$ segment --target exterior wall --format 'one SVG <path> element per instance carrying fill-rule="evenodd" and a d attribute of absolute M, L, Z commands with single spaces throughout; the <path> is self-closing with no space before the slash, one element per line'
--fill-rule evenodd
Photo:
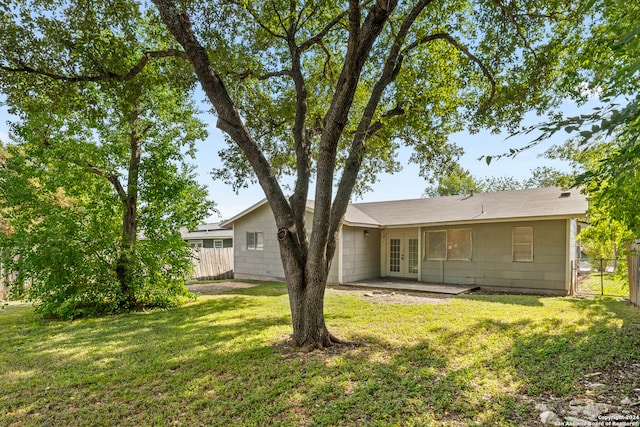
<path fill-rule="evenodd" d="M 269 280 L 274 279 L 283 280 L 284 276 L 276 234 L 277 230 L 274 217 L 268 204 L 264 204 L 235 222 L 234 227 L 234 277 L 240 279 L 254 279 Z M 247 249 L 246 232 L 264 232 L 263 250 Z"/>
<path fill-rule="evenodd" d="M 268 204 L 264 204 L 236 221 L 234 225 L 234 279 L 280 280 L 284 280 L 284 272 L 280 255 L 279 244 L 276 237 L 277 230 L 273 214 Z M 264 232 L 263 250 L 247 249 L 246 232 Z M 329 274 L 329 283 L 337 283 L 337 272 L 338 264 L 337 257 L 337 252 Z M 308 225 L 312 223 L 312 215 L 308 212 L 306 219 Z M 334 277 L 336 281 L 330 281 Z"/>
<path fill-rule="evenodd" d="M 561 220 L 476 224 L 457 227 L 423 227 L 421 237 L 424 242 L 424 232 L 430 230 L 465 228 L 472 228 L 472 261 L 439 261 L 427 260 L 423 251 L 420 280 L 428 282 L 477 285 L 487 289 L 515 292 L 526 292 L 565 295 L 569 292 L 570 277 L 569 252 L 569 220 Z M 513 226 L 533 226 L 533 262 L 513 262 L 512 231 Z"/>
<path fill-rule="evenodd" d="M 380 230 L 373 228 L 353 227 L 343 226 L 342 233 L 342 266 L 343 272 L 342 283 L 352 282 L 360 280 L 370 279 L 378 277 L 380 272 Z M 332 267 L 337 267 L 337 260 L 336 258 Z M 338 280 L 328 282 L 330 283 L 338 283 Z"/>

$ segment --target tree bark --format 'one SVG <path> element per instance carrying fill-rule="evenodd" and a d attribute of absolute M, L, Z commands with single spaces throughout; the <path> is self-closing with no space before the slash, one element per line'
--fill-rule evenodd
<path fill-rule="evenodd" d="M 134 307 L 136 302 L 135 288 L 133 282 L 134 276 L 133 271 L 134 265 L 133 254 L 132 252 L 137 239 L 138 221 L 138 183 L 142 149 L 141 148 L 141 137 L 135 130 L 137 114 L 133 113 L 131 117 L 131 128 L 129 136 L 129 149 L 130 155 L 128 171 L 126 194 L 119 193 L 123 207 L 122 230 L 120 253 L 116 266 L 116 276 L 120 286 L 120 290 L 123 297 L 119 304 L 122 309 L 130 309 Z"/>
<path fill-rule="evenodd" d="M 349 40 L 344 62 L 331 103 L 324 118 L 318 153 L 314 214 L 311 239 L 307 244 L 304 216 L 310 178 L 310 150 L 306 129 L 306 91 L 300 60 L 302 47 L 295 44 L 295 27 L 289 27 L 290 36 L 288 40 L 292 62 L 291 76 L 296 87 L 296 118 L 293 129 L 298 170 L 295 194 L 287 201 L 270 165 L 256 141 L 251 136 L 224 85 L 222 78 L 211 65 L 208 54 L 193 32 L 188 16 L 180 12 L 173 0 L 153 0 L 164 23 L 184 50 L 207 96 L 218 114 L 217 127 L 228 134 L 242 150 L 253 169 L 272 209 L 278 230 L 286 233 L 280 239 L 280 252 L 288 289 L 293 327 L 293 343 L 305 350 L 321 349 L 339 341 L 329 333 L 324 320 L 324 293 L 339 228 L 347 208 L 347 203 L 339 203 L 336 209 L 332 209 L 333 187 L 338 143 L 345 128 L 362 71 L 376 40 L 397 4 L 397 0 L 375 2 L 369 7 L 365 19 L 361 15 L 361 4 L 355 0 L 349 1 Z M 352 188 L 357 177 L 358 161 L 354 174 L 350 174 L 343 185 Z"/>
<path fill-rule="evenodd" d="M 119 304 L 121 309 L 130 309 L 134 307 L 136 302 L 135 291 L 133 284 L 133 273 L 132 275 L 133 263 L 132 251 L 136 240 L 137 228 L 137 198 L 128 198 L 124 203 L 124 208 L 122 226 L 122 233 L 120 249 L 120 253 L 116 265 L 116 275 L 120 288 L 122 299 Z"/>

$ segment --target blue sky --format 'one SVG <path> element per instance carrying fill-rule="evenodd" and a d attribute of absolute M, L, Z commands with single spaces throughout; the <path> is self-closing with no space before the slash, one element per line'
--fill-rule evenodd
<path fill-rule="evenodd" d="M 513 147 L 526 146 L 536 135 L 525 135 L 507 139 L 507 134 L 493 135 L 488 132 L 482 132 L 472 135 L 466 132 L 461 132 L 451 136 L 451 141 L 463 148 L 465 152 L 459 163 L 477 177 L 501 176 L 512 177 L 521 180 L 529 178 L 533 169 L 542 166 L 548 166 L 563 170 L 569 170 L 569 166 L 564 162 L 551 160 L 540 157 L 543 152 L 554 144 L 559 144 L 565 141 L 569 135 L 560 131 L 555 137 L 534 148 L 521 153 L 514 158 L 504 158 L 487 165 L 486 160 L 477 160 L 484 155 L 495 155 L 503 153 Z M 201 182 L 207 186 L 212 199 L 216 202 L 222 218 L 227 219 L 247 208 L 264 197 L 261 188 L 257 185 L 241 190 L 237 196 L 228 185 L 213 180 L 208 172 L 214 167 L 221 167 L 216 152 L 225 145 L 221 132 L 215 128 L 215 119 L 210 116 L 209 139 L 199 144 L 196 163 Z M 411 153 L 411 149 L 403 148 L 398 153 L 398 158 L 404 169 L 398 173 L 381 175 L 378 183 L 373 186 L 374 190 L 356 201 L 368 202 L 377 201 L 421 198 L 428 184 L 419 175 L 417 166 L 408 162 Z M 580 110 L 572 103 L 566 102 L 562 107 L 566 115 L 577 115 Z M 524 125 L 538 124 L 542 119 L 532 115 L 525 120 Z M 218 221 L 219 217 L 213 216 L 210 221 Z M 586 111 L 592 108 L 588 105 L 581 111 Z M 313 198 L 313 186 L 309 196 Z"/>
<path fill-rule="evenodd" d="M 493 135 L 487 132 L 470 135 L 464 131 L 451 136 L 451 141 L 463 148 L 465 152 L 459 163 L 476 177 L 501 176 L 514 177 L 520 180 L 530 177 L 532 169 L 541 166 L 550 166 L 565 170 L 569 168 L 565 163 L 541 158 L 540 154 L 555 143 L 561 143 L 569 136 L 563 132 L 558 133 L 555 138 L 520 154 L 514 159 L 504 158 L 487 165 L 485 161 L 477 159 L 483 155 L 494 155 L 502 153 L 513 147 L 524 146 L 536 136 L 527 135 L 505 140 L 507 135 Z M 217 153 L 224 144 L 224 140 L 220 131 L 215 128 L 215 118 L 209 114 L 202 117 L 209 122 L 209 138 L 198 144 L 198 151 L 195 163 L 200 182 L 208 187 L 211 200 L 215 201 L 220 215 L 214 215 L 206 220 L 213 222 L 232 217 L 264 197 L 261 188 L 256 184 L 235 194 L 230 186 L 213 180 L 209 173 L 213 168 L 221 166 Z M 387 174 L 380 176 L 380 181 L 373 186 L 374 190 L 364 195 L 362 199 L 356 200 L 364 202 L 420 198 L 428 184 L 419 176 L 417 166 L 408 162 L 411 152 L 405 147 L 398 152 L 398 160 L 404 165 L 402 171 L 393 175 Z M 8 128 L 7 121 L 11 119 L 5 107 L 0 107 L 0 140 L 8 142 Z M 579 111 L 574 104 L 567 102 L 563 107 L 564 112 L 570 116 Z M 536 116 L 529 116 L 524 123 L 530 125 L 541 121 Z M 312 188 L 310 197 L 314 197 Z"/>

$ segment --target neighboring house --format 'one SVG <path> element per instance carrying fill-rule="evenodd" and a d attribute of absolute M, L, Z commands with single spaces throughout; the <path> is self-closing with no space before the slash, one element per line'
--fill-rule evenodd
<path fill-rule="evenodd" d="M 205 224 L 199 225 L 197 229 L 193 231 L 189 231 L 185 228 L 181 228 L 180 231 L 183 239 L 189 243 L 194 248 L 228 248 L 233 247 L 233 230 L 225 227 L 221 227 L 219 223 L 209 223 Z"/>
<path fill-rule="evenodd" d="M 587 198 L 575 189 L 567 191 L 554 187 L 547 188 L 394 201 L 350 204 L 347 210 L 327 282 L 342 284 L 381 277 L 395 277 L 416 280 L 420 282 L 476 285 L 486 289 L 516 292 L 566 295 L 571 291 L 572 263 L 580 254 L 575 239 L 578 230 L 578 219 L 586 216 Z M 263 200 L 234 217 L 222 223 L 222 227 L 233 227 L 234 241 L 234 278 L 280 279 L 284 276 L 279 251 L 274 218 L 267 202 Z M 313 202 L 307 204 L 307 224 L 312 224 Z"/>

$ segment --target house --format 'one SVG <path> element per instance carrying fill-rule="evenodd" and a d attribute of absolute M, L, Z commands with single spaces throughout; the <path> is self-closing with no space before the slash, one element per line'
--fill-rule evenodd
<path fill-rule="evenodd" d="M 233 247 L 233 230 L 225 227 L 221 227 L 219 223 L 200 224 L 197 229 L 193 231 L 189 231 L 184 227 L 180 229 L 181 236 L 186 241 L 194 248 L 228 248 Z"/>
<path fill-rule="evenodd" d="M 580 256 L 576 242 L 578 219 L 586 216 L 587 198 L 575 189 L 567 190 L 554 187 L 490 193 L 471 193 L 467 195 L 367 203 L 355 203 L 348 206 L 329 276 L 328 283 L 345 284 L 379 277 L 413 279 L 418 282 L 475 285 L 486 289 L 513 292 L 565 295 L 571 292 L 572 263 Z M 282 279 L 284 275 L 280 258 L 274 218 L 266 200 L 262 200 L 236 216 L 222 223 L 221 227 L 233 227 L 234 241 L 234 274 L 236 278 L 269 279 Z M 307 223 L 311 224 L 313 201 L 307 204 Z"/>

